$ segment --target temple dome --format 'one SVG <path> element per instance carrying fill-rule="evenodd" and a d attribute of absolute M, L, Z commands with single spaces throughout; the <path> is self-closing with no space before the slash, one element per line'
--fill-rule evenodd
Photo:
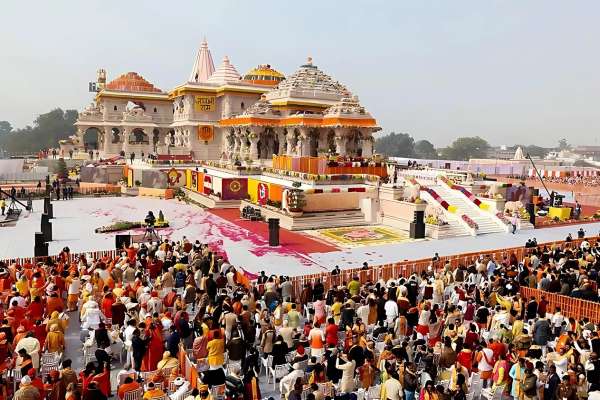
<path fill-rule="evenodd" d="M 281 73 L 275 70 L 268 64 L 262 64 L 252 69 L 245 74 L 243 78 L 244 81 L 250 83 L 260 85 L 268 85 L 275 86 L 285 79 L 285 76 Z"/>
<path fill-rule="evenodd" d="M 150 92 L 161 93 L 162 91 L 146 80 L 136 72 L 128 72 L 118 77 L 107 84 L 106 83 L 105 89 L 118 91 L 129 92 Z"/>
<path fill-rule="evenodd" d="M 242 78 L 235 68 L 230 62 L 229 58 L 226 55 L 223 60 L 221 65 L 216 69 L 208 79 L 207 82 L 212 83 L 216 83 L 225 84 L 225 83 L 238 81 Z"/>
<path fill-rule="evenodd" d="M 343 117 L 366 118 L 372 118 L 371 114 L 360 104 L 357 96 L 352 96 L 343 98 L 338 102 L 324 111 L 324 117 Z"/>
<path fill-rule="evenodd" d="M 206 82 L 213 73 L 214 73 L 215 69 L 211 53 L 209 49 L 207 41 L 203 40 L 196 56 L 192 70 L 189 80 L 191 82 L 199 83 Z"/>
<path fill-rule="evenodd" d="M 277 89 L 282 90 L 296 90 L 317 91 L 337 95 L 341 97 L 347 97 L 351 95 L 350 91 L 342 84 L 335 80 L 330 76 L 326 74 L 315 66 L 312 62 L 312 58 L 309 57 L 307 63 L 303 65 L 293 74 L 288 77 L 278 85 Z"/>
<path fill-rule="evenodd" d="M 516 150 L 513 159 L 516 160 L 524 160 L 525 158 L 524 152 L 523 151 L 521 147 L 519 146 Z"/>

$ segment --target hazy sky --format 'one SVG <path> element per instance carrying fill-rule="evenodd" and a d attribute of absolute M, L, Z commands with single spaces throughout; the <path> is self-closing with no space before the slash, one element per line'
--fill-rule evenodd
<path fill-rule="evenodd" d="M 316 65 L 346 85 L 377 119 L 384 132 L 406 132 L 418 139 L 427 139 L 441 147 L 458 136 L 480 135 L 496 145 L 515 143 L 553 145 L 563 136 L 573 143 L 599 144 L 600 130 L 600 51 L 600 1 L 513 0 L 377 1 L 229 1 L 33 0 L 27 1 L 5 0 L 0 3 L 0 118 L 20 127 L 31 123 L 35 116 L 56 107 L 81 109 L 92 100 L 87 86 L 101 66 L 107 70 L 109 80 L 127 71 L 136 71 L 165 91 L 187 80 L 198 46 L 205 35 L 217 66 L 226 54 L 241 74 L 258 64 L 269 63 L 286 75 L 291 73 L 311 55 Z"/>

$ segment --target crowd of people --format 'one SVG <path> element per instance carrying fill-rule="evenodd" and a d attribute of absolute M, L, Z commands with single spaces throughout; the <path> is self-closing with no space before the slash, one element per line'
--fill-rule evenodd
<path fill-rule="evenodd" d="M 58 259 L 32 265 L 0 264 L 0 289 L 8 293 L 0 331 L 0 359 L 3 363 L 0 398 L 23 400 L 102 400 L 114 395 L 123 400 L 133 392 L 146 399 L 170 398 L 194 400 L 284 398 L 291 400 L 322 400 L 330 398 L 400 400 L 438 400 L 486 397 L 524 399 L 592 399 L 600 397 L 600 326 L 586 318 L 575 319 L 550 306 L 544 295 L 540 299 L 520 297 L 521 286 L 598 301 L 600 245 L 585 241 L 577 246 L 528 246 L 524 260 L 512 255 L 499 261 L 483 253 L 474 263 L 453 268 L 436 256 L 427 270 L 407 277 L 363 282 L 338 270 L 326 281 L 315 280 L 298 289 L 289 277 L 263 274 L 253 280 L 199 241 L 179 240 L 128 246 L 115 258 L 72 257 L 66 248 Z M 71 324 L 80 325 L 84 364 L 74 370 L 73 360 L 65 356 L 80 351 L 66 348 L 65 333 Z M 200 386 L 189 383 L 179 355 L 184 350 L 199 374 Z M 14 395 L 8 377 L 19 380 Z M 124 366 L 116 361 L 125 355 Z"/>

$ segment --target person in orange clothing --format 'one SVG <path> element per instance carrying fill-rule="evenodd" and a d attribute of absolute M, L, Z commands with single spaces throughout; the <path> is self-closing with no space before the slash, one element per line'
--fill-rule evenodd
<path fill-rule="evenodd" d="M 18 305 L 18 302 L 15 300 L 13 300 L 9 309 L 6 314 L 9 322 L 13 329 L 20 326 L 25 318 L 26 309 Z"/>
<path fill-rule="evenodd" d="M 102 311 L 106 318 L 108 318 L 112 319 L 112 306 L 115 301 L 114 295 L 110 292 L 108 287 L 105 287 L 105 293 L 102 301 L 101 306 Z"/>
<path fill-rule="evenodd" d="M 136 390 L 140 388 L 140 384 L 137 382 L 132 379 L 134 378 L 127 376 L 123 384 L 119 386 L 118 391 L 118 395 L 119 399 L 123 400 L 125 396 L 125 393 L 130 392 Z"/>
<path fill-rule="evenodd" d="M 42 380 L 39 376 L 37 376 L 35 368 L 30 368 L 27 374 L 30 377 L 31 381 L 31 385 L 39 389 L 40 394 L 40 398 L 43 399 L 45 398 L 45 389 L 44 384 Z"/>
<path fill-rule="evenodd" d="M 148 383 L 146 392 L 144 394 L 143 399 L 147 400 L 161 397 L 165 395 L 164 391 L 159 388 L 157 388 L 153 382 L 149 382 L 151 383 Z"/>
<path fill-rule="evenodd" d="M 52 294 L 47 299 L 46 307 L 46 311 L 47 315 L 51 315 L 54 311 L 63 312 L 65 307 L 64 306 L 64 302 L 59 296 L 57 292 L 52 292 Z"/>
<path fill-rule="evenodd" d="M 0 268 L 0 291 L 5 291 L 10 290 L 14 281 L 11 276 L 9 271 L 8 270 L 4 268 Z"/>
<path fill-rule="evenodd" d="M 142 361 L 142 371 L 152 371 L 156 370 L 158 362 L 162 359 L 164 348 L 162 333 L 162 327 L 153 322 L 148 322 L 145 334 L 146 340 L 148 341 L 147 350 Z"/>
<path fill-rule="evenodd" d="M 506 347 L 504 344 L 497 340 L 490 338 L 489 341 L 488 348 L 492 350 L 493 351 L 494 359 L 497 360 L 501 354 L 504 355 L 506 354 Z"/>
<path fill-rule="evenodd" d="M 28 305 L 27 310 L 27 317 L 34 321 L 43 319 L 44 311 L 44 307 L 39 296 L 35 296 L 32 302 Z"/>

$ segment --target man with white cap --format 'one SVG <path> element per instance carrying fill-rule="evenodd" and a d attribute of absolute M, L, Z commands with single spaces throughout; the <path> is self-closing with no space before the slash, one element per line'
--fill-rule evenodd
<path fill-rule="evenodd" d="M 27 374 L 21 378 L 20 385 L 19 389 L 15 392 L 14 397 L 15 400 L 40 400 L 41 398 L 39 390 L 35 387 L 32 384 L 31 378 Z"/>

